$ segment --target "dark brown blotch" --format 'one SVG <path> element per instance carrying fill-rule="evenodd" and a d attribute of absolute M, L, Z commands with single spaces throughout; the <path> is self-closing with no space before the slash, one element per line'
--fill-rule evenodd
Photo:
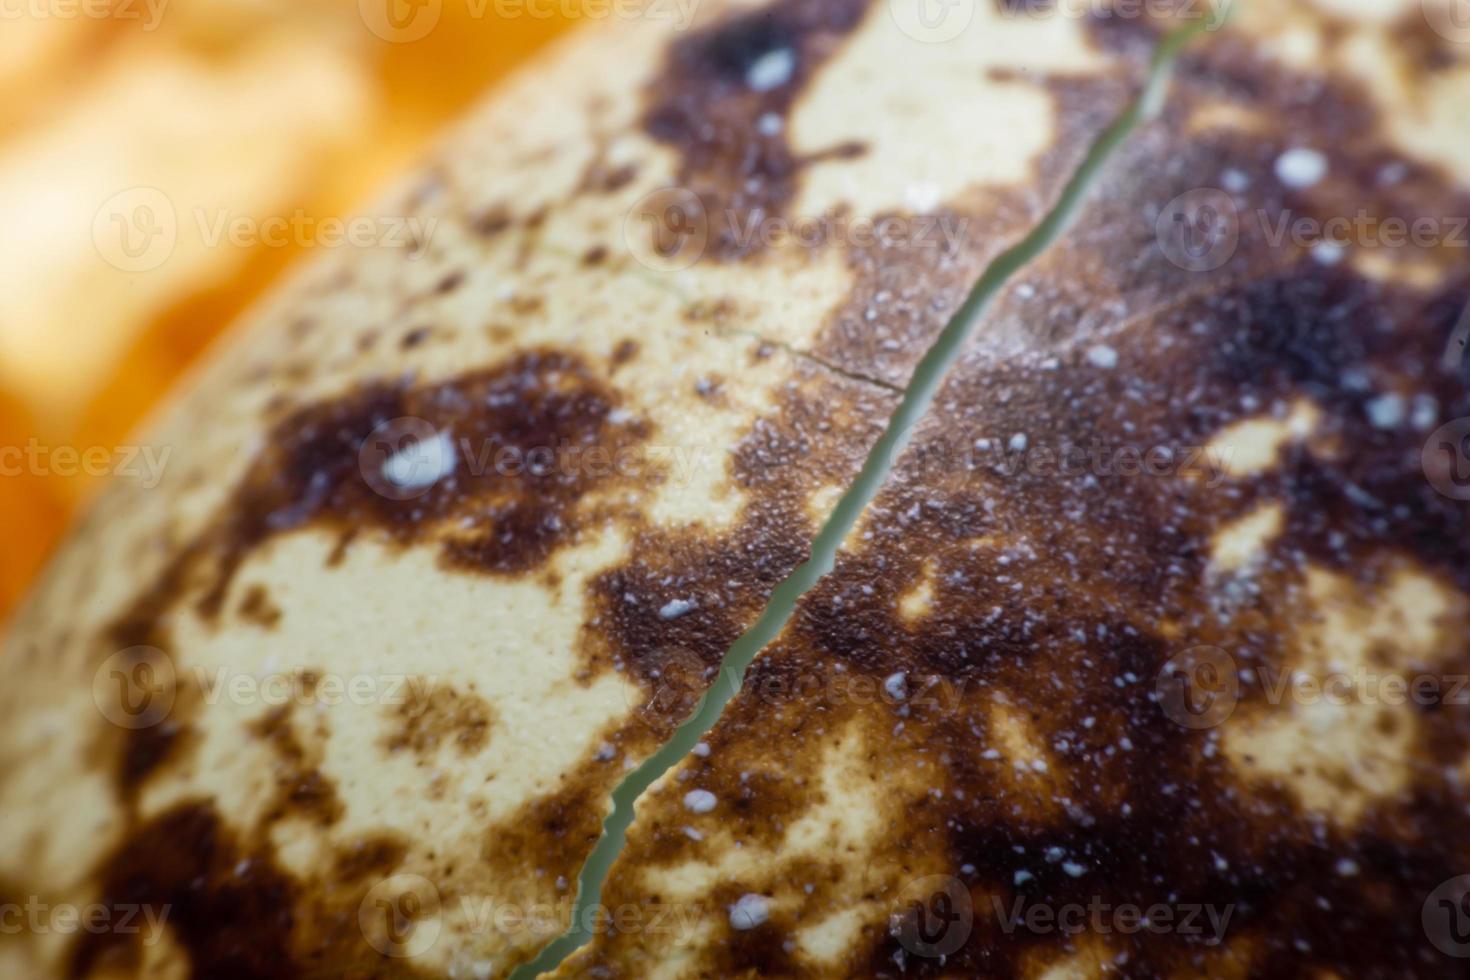
<path fill-rule="evenodd" d="M 270 856 L 249 852 L 225 829 L 211 805 L 194 803 L 166 812 L 132 831 L 100 869 L 101 901 L 120 923 L 130 908 L 151 910 L 156 917 L 166 915 L 171 935 L 186 950 L 193 975 L 202 977 L 261 978 L 289 975 L 293 965 L 292 941 L 299 891 L 294 881 L 278 868 Z M 112 930 L 82 935 L 72 957 L 70 976 L 78 980 L 109 964 L 135 964 L 139 960 L 141 935 Z"/>
<path fill-rule="evenodd" d="M 631 362 L 638 354 L 641 346 L 634 340 L 624 340 L 617 345 L 612 354 L 611 360 L 614 370 Z"/>
<path fill-rule="evenodd" d="M 408 852 L 408 843 L 399 837 L 385 834 L 358 839 L 337 848 L 333 861 L 333 872 L 338 881 L 350 883 L 368 879 L 380 879 L 391 874 L 404 860 Z"/>
<path fill-rule="evenodd" d="M 495 237 L 512 225 L 514 219 L 509 210 L 503 205 L 492 205 L 481 210 L 472 216 L 470 224 L 475 233 L 482 237 L 487 239 Z"/>
<path fill-rule="evenodd" d="M 344 806 L 337 794 L 335 782 L 321 772 L 321 754 L 319 750 L 307 748 L 294 727 L 291 706 L 279 706 L 272 709 L 249 726 L 249 732 L 271 744 L 274 757 L 274 796 L 264 818 L 266 825 L 293 815 L 304 817 L 322 826 L 329 826 L 342 817 Z"/>
<path fill-rule="evenodd" d="M 273 602 L 266 586 L 257 582 L 248 588 L 237 609 L 239 616 L 246 621 L 265 629 L 274 628 L 280 621 L 282 613 L 278 606 Z"/>
<path fill-rule="evenodd" d="M 437 295 L 447 295 L 459 289 L 465 281 L 465 274 L 463 270 L 455 270 L 444 276 L 434 288 Z"/>
<path fill-rule="evenodd" d="M 368 384 L 340 397 L 302 407 L 278 421 L 221 515 L 198 539 L 188 544 L 108 632 L 114 650 L 142 645 L 170 650 L 169 618 L 178 606 L 192 600 L 201 614 L 213 618 L 221 608 L 236 572 L 251 553 L 275 536 L 317 526 L 337 536 L 333 560 L 341 561 L 351 544 L 369 533 L 394 544 L 437 543 L 445 563 L 464 570 L 507 575 L 528 573 L 546 562 L 556 550 L 576 540 L 581 498 L 617 477 L 615 472 L 584 466 L 526 466 L 534 451 L 603 448 L 612 454 L 643 442 L 648 428 L 637 421 L 612 423 L 609 419 L 618 400 L 613 390 L 577 357 L 554 351 L 528 351 L 492 368 L 428 385 L 415 385 L 410 378 Z M 411 434 L 425 428 L 452 436 L 456 446 L 455 471 L 417 495 L 399 496 L 378 470 L 399 447 L 405 431 L 395 423 L 412 418 Z M 177 752 L 188 718 L 177 706 L 168 723 L 128 733 L 118 774 L 124 797 Z M 310 798 L 314 787 L 303 786 L 302 799 Z"/>
<path fill-rule="evenodd" d="M 492 706 L 477 694 L 458 691 L 436 683 L 426 688 L 414 688 L 410 681 L 410 695 L 394 712 L 393 728 L 382 742 L 389 752 L 409 751 L 422 758 L 429 758 L 445 744 L 453 744 L 461 756 L 469 756 L 479 752 L 488 744 L 495 717 Z"/>
<path fill-rule="evenodd" d="M 326 887 L 304 884 L 282 868 L 269 840 L 243 837 L 230 829 L 210 803 L 187 802 L 134 827 L 98 868 L 99 902 L 111 911 L 110 922 L 137 922 L 142 907 L 165 919 L 170 938 L 184 951 L 190 976 L 236 980 L 270 980 L 285 977 L 425 977 L 409 960 L 390 960 L 369 946 L 358 924 L 359 906 L 374 879 L 371 872 L 395 866 L 399 847 L 386 839 L 365 842 L 361 852 L 338 862 L 339 876 Z M 82 933 L 72 951 L 68 975 L 78 980 L 106 969 L 137 970 L 148 933 L 140 921 L 138 930 Z"/>
<path fill-rule="evenodd" d="M 795 195 L 800 171 L 812 161 L 792 152 L 783 125 L 799 94 L 847 35 L 855 29 L 868 10 L 869 0 L 784 0 L 754 11 L 730 17 L 677 41 L 670 49 L 662 74 L 648 87 L 648 106 L 642 122 L 651 137 L 680 151 L 677 185 L 693 192 L 716 222 L 709 230 L 706 254 L 717 260 L 738 258 L 763 246 L 758 235 L 745 242 L 737 231 L 750 216 L 781 216 Z M 749 83 L 750 70 L 765 57 L 790 57 L 790 76 L 761 92 Z M 763 116 L 781 121 L 777 128 L 760 124 Z"/>

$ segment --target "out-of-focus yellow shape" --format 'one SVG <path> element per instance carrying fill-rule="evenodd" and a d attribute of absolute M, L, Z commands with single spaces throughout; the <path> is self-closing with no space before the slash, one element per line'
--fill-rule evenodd
<path fill-rule="evenodd" d="M 267 36 L 226 64 L 213 65 L 187 53 L 131 56 L 109 67 L 63 117 L 0 154 L 0 227 L 11 229 L 0 236 L 0 382 L 63 425 L 150 319 L 200 288 L 225 280 L 242 259 L 225 231 L 232 221 L 254 226 L 289 209 L 330 155 L 362 136 L 372 122 L 365 69 L 313 38 Z"/>
<path fill-rule="evenodd" d="M 191 360 L 290 264 L 321 244 L 309 230 L 253 244 L 254 230 L 298 218 L 318 222 L 349 214 L 490 84 L 578 17 L 578 3 L 497 4 L 483 0 L 442 0 L 427 30 L 411 41 L 373 30 L 375 5 L 397 0 L 0 0 L 0 158 L 0 445 L 115 449 Z M 86 473 L 28 472 L 0 474 L 0 501 L 10 529 L 0 556 L 0 619 L 16 601 L 71 512 L 98 482 Z"/>

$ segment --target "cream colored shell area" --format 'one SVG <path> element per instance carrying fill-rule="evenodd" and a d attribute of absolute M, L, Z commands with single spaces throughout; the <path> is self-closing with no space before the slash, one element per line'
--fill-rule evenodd
<path fill-rule="evenodd" d="M 0 786 L 0 874 L 60 903 L 94 901 L 86 875 L 125 831 L 107 769 L 98 769 L 92 748 L 109 730 L 91 697 L 91 676 L 107 654 L 97 635 L 216 512 L 265 437 L 263 404 L 278 391 L 297 403 L 330 396 L 364 379 L 414 370 L 427 383 L 498 362 L 519 348 L 544 346 L 574 351 L 601 368 L 621 341 L 637 341 L 641 352 L 615 378 L 627 412 L 650 421 L 677 471 L 637 503 L 660 526 L 723 528 L 744 501 L 728 477 L 729 454 L 797 375 L 793 355 L 752 358 L 755 341 L 683 328 L 679 297 L 636 275 L 591 270 L 553 250 L 535 250 L 523 269 L 514 269 L 514 240 L 488 246 L 444 220 L 427 255 L 413 261 L 387 250 L 332 263 L 353 270 L 351 286 L 290 296 L 207 369 L 195 390 L 156 426 L 146 441 L 171 453 L 162 485 L 114 487 L 52 570 L 9 643 L 4 706 L 7 777 Z M 230 618 L 217 630 L 185 606 L 172 622 L 175 667 L 187 677 L 271 679 L 307 671 L 348 681 L 364 678 L 388 700 L 402 677 L 485 698 L 494 715 L 490 750 L 464 760 L 447 745 L 433 766 L 381 750 L 396 702 L 333 705 L 292 722 L 321 729 L 319 772 L 336 784 L 345 815 L 329 830 L 291 820 L 272 829 L 280 863 L 305 881 L 328 873 L 333 845 L 388 831 L 418 843 L 404 870 L 420 870 L 427 850 L 472 868 L 487 826 L 558 787 L 561 777 L 595 754 L 606 734 L 626 726 L 644 694 L 614 673 L 581 684 L 577 636 L 587 616 L 584 585 L 598 572 L 629 557 L 631 543 L 620 528 L 608 525 L 554 559 L 555 588 L 543 580 L 493 581 L 444 571 L 430 547 L 397 551 L 364 539 L 327 571 L 333 538 L 310 531 L 278 538 L 249 554 L 225 599 L 233 610 L 250 586 L 264 586 L 282 616 L 268 632 Z M 224 695 L 198 712 L 196 748 L 186 767 L 162 771 L 138 801 L 143 820 L 182 800 L 209 798 L 236 828 L 256 827 L 276 775 L 271 744 L 244 734 L 275 705 L 252 693 L 240 701 Z M 493 937 L 450 938 L 470 928 L 446 914 L 446 936 L 415 965 L 446 970 L 457 960 L 496 962 L 506 951 Z M 551 902 L 560 896 L 527 854 L 524 881 L 454 882 L 495 902 Z M 402 351 L 396 338 L 418 321 L 454 334 L 453 342 Z M 402 310 L 408 297 L 467 266 L 467 281 L 451 296 Z M 68 943 L 45 935 L 43 960 L 6 975 L 41 975 L 54 971 Z M 533 289 L 544 301 L 534 315 L 500 318 L 502 308 Z M 730 379 L 718 403 L 695 397 L 698 381 L 715 375 Z M 321 325 L 305 340 L 291 339 L 289 323 L 303 314 Z M 379 354 L 356 354 L 356 338 L 382 328 Z M 510 341 L 495 341 L 486 329 L 497 322 L 515 325 Z M 314 370 L 304 385 L 287 380 L 291 363 Z M 534 946 L 542 937 L 522 932 L 507 942 Z M 322 268 L 307 279 L 330 281 L 335 269 Z M 24 954 L 7 943 L 0 958 Z M 260 365 L 264 379 L 242 383 Z"/>
<path fill-rule="evenodd" d="M 805 168 L 796 200 L 786 216 L 769 216 L 761 231 L 769 235 L 842 209 L 853 226 L 888 214 L 923 213 L 941 205 L 968 207 L 982 214 L 995 210 L 998 192 L 1036 190 L 1037 162 L 1054 145 L 1059 123 L 1056 105 L 1043 86 L 1049 73 L 1073 77 L 1119 72 L 1119 65 L 1096 51 L 1079 19 L 1062 17 L 1003 17 L 992 3 L 977 3 L 969 26 L 951 42 L 927 43 L 904 34 L 886 3 L 873 2 L 865 19 L 800 93 L 785 125 L 793 153 L 802 157 L 855 141 L 866 148 L 858 158 L 821 160 Z M 461 153 L 475 163 L 465 173 L 514 174 L 495 183 L 496 195 L 522 216 L 564 200 L 586 166 L 598 158 L 609 168 L 636 167 L 634 180 L 611 194 L 582 197 L 557 208 L 539 239 L 544 247 L 571 254 L 598 242 L 620 255 L 628 252 L 627 217 L 647 194 L 678 185 L 677 152 L 650 140 L 638 124 L 655 67 L 661 64 L 667 31 L 626 29 L 614 45 L 589 34 L 566 52 L 592 78 L 631 78 L 647 65 L 650 73 L 631 84 L 594 83 L 577 89 L 584 129 L 569 137 L 559 124 L 570 108 L 563 90 L 526 75 L 502 94 L 486 117 L 469 123 Z M 737 329 L 807 353 L 852 284 L 841 246 L 817 251 L 789 242 L 737 265 L 701 263 L 674 272 L 640 273 L 692 303 L 734 300 Z M 757 3 L 700 5 L 698 26 L 737 8 L 756 8 Z M 482 204 L 483 181 L 456 189 L 460 203 Z M 995 80 L 992 70 L 1027 69 L 1032 81 Z M 754 228 L 746 215 L 729 218 L 740 229 Z"/>
<path fill-rule="evenodd" d="M 891 894 L 906 881 L 954 869 L 925 867 L 926 855 L 904 853 L 913 866 L 895 870 L 884 863 L 894 846 L 882 814 L 922 808 L 928 787 L 920 757 L 896 765 L 873 727 L 854 723 L 849 728 L 803 733 L 804 744 L 787 750 L 812 753 L 821 784 L 810 786 L 810 805 L 759 841 L 737 841 L 713 818 L 691 816 L 682 798 L 702 759 L 675 768 L 646 794 L 629 834 L 630 852 L 662 852 L 639 846 L 686 824 L 699 835 L 677 861 L 614 864 L 607 893 L 617 901 L 678 908 L 677 922 L 661 932 L 612 940 L 599 935 L 554 975 L 571 980 L 597 963 L 633 975 L 670 980 L 711 975 L 716 947 L 729 936 L 729 907 L 713 897 L 732 888 L 768 896 L 771 915 L 789 926 L 787 954 L 810 976 L 848 976 L 856 939 L 884 933 L 891 906 L 869 896 Z M 1439 169 L 1461 188 L 1470 188 L 1470 132 L 1462 122 L 1470 91 L 1470 48 L 1443 45 L 1457 64 L 1423 76 L 1389 30 L 1420 14 L 1418 0 L 1392 4 L 1344 0 L 1242 1 L 1222 36 L 1197 39 L 1195 47 L 1246 41 L 1293 69 L 1324 72 L 1359 83 L 1384 114 L 1386 149 Z M 1284 786 L 1302 809 L 1349 832 L 1369 806 L 1399 797 L 1416 765 L 1412 708 L 1320 703 L 1242 711 L 1220 742 L 1244 787 Z M 1279 600 L 1294 628 L 1284 644 L 1291 656 L 1284 669 L 1316 676 L 1371 676 L 1388 664 L 1429 673 L 1463 645 L 1470 597 L 1383 542 L 1384 581 L 1370 588 L 1324 568 L 1309 568 L 1294 595 Z M 1273 470 L 1284 447 L 1296 443 L 1312 449 L 1320 408 L 1304 400 L 1283 416 L 1246 419 L 1219 433 L 1210 446 L 1228 479 L 1248 479 Z M 1282 530 L 1280 505 L 1270 504 L 1219 530 L 1214 542 L 1218 572 L 1245 575 Z M 1114 955 L 1104 938 L 1088 935 L 1071 950 L 1037 948 L 1025 975 L 1041 980 L 1115 976 Z M 778 716 L 751 730 L 718 723 L 714 739 L 741 772 L 759 770 L 759 742 L 784 729 Z M 824 867 L 840 862 L 839 900 L 813 910 L 785 871 L 805 860 Z M 995 728 L 1007 737 L 1005 768 L 1048 756 L 1046 744 L 1011 716 L 995 717 Z M 1368 253 L 1347 256 L 1364 273 L 1427 289 L 1439 283 L 1444 267 L 1430 262 L 1431 274 L 1376 264 Z M 1247 936 L 1228 943 L 1208 966 L 1212 976 L 1247 976 L 1257 953 Z M 893 583 L 894 604 L 911 617 L 923 617 L 924 583 Z M 1251 129 L 1251 120 L 1202 107 L 1195 131 L 1221 125 Z M 1131 329 L 1148 329 L 1147 311 L 1130 317 Z M 850 545 L 861 550 L 864 526 L 860 520 Z M 740 710 L 738 701 L 727 718 L 780 708 Z M 1211 186 L 1217 175 L 1200 174 L 1200 186 Z M 944 431 L 943 421 L 930 418 L 927 429 Z"/>
<path fill-rule="evenodd" d="M 101 632 L 219 512 L 267 435 L 273 398 L 290 407 L 342 394 L 366 379 L 412 372 L 425 384 L 500 362 L 518 350 L 546 346 L 577 352 L 597 367 L 626 339 L 641 349 L 615 376 L 627 412 L 651 421 L 657 442 L 688 454 L 687 477 L 646 489 L 645 513 L 662 527 L 725 528 L 745 501 L 728 477 L 730 451 L 797 376 L 797 353 L 751 358 L 758 337 L 805 351 L 851 289 L 851 273 L 835 248 L 813 256 L 777 253 L 745 265 L 700 264 L 673 275 L 642 268 L 625 253 L 624 216 L 642 195 L 675 182 L 677 157 L 638 131 L 643 95 L 672 37 L 667 25 L 647 20 L 582 33 L 505 88 L 441 147 L 432 166 L 365 213 L 423 220 L 425 248 L 416 258 L 393 246 L 338 253 L 307 267 L 239 327 L 142 438 L 170 455 L 160 485 L 114 484 L 71 539 L 16 622 L 4 656 L 0 877 L 55 904 L 95 899 L 89 873 L 124 830 L 109 771 L 98 767 L 95 746 L 112 732 L 91 698 L 93 673 L 109 653 Z M 247 556 L 225 601 L 232 610 L 247 587 L 265 585 L 282 618 L 269 632 L 230 619 L 218 630 L 182 607 L 171 624 L 181 671 L 261 678 L 302 669 L 344 677 L 413 675 L 485 697 L 495 714 L 491 751 L 465 761 L 447 747 L 429 768 L 379 749 L 388 719 L 382 706 L 328 708 L 312 718 L 322 774 L 336 783 L 345 814 L 330 830 L 289 820 L 271 830 L 282 864 L 308 881 L 323 873 L 331 845 L 368 832 L 396 831 L 416 842 L 404 870 L 423 866 L 423 850 L 474 857 L 485 824 L 550 791 L 612 731 L 627 726 L 641 692 L 615 674 L 579 683 L 575 640 L 586 616 L 584 583 L 629 553 L 623 530 L 605 526 L 553 560 L 556 582 L 493 581 L 445 572 L 428 549 L 392 550 L 368 540 L 354 544 L 340 566 L 324 571 L 332 541 L 314 530 L 278 537 Z M 870 147 L 860 161 L 816 164 L 807 172 L 799 207 L 853 206 L 857 216 L 905 207 L 915 195 L 984 203 L 987 187 L 1023 187 L 1053 135 L 1052 105 L 1038 94 L 986 81 L 983 69 L 1045 56 L 1055 67 L 1084 72 L 1097 64 L 1077 25 L 1030 20 L 995 32 L 975 28 L 951 45 L 921 45 L 901 36 L 882 2 L 815 80 L 792 116 L 792 142 L 800 149 L 856 138 Z M 186 767 L 161 770 L 138 801 L 143 819 L 183 799 L 212 799 L 233 828 L 255 827 L 274 765 L 267 745 L 242 735 L 269 707 L 225 696 L 199 710 L 197 744 Z M 474 934 L 448 916 L 445 937 L 415 966 L 444 970 L 500 961 L 541 937 Z M 0 973 L 54 975 L 72 944 L 55 933 L 0 945 Z M 553 901 L 561 895 L 527 857 L 524 879 L 476 883 L 495 902 Z M 599 152 L 611 164 L 637 163 L 634 182 L 608 195 L 576 193 L 583 172 Z M 500 203 L 521 221 L 546 208 L 538 233 L 519 225 L 489 238 L 472 230 L 465 216 Z M 742 316 L 736 333 L 683 321 L 691 303 L 729 298 Z M 144 969 L 181 969 L 180 954 L 166 942 L 147 951 Z M 696 382 L 714 374 L 727 378 L 723 400 L 696 399 Z M 813 526 L 825 515 L 835 488 L 811 485 Z M 424 325 L 431 340 L 404 350 L 398 338 Z M 452 272 L 465 276 L 458 289 L 440 296 L 433 287 Z M 593 268 L 580 257 L 602 245 L 613 258 Z M 705 3 L 700 20 L 718 18 L 728 5 Z M 474 795 L 482 810 L 448 804 Z"/>

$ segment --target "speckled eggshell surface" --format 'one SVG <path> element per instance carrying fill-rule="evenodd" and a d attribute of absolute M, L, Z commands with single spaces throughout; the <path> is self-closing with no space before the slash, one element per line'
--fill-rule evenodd
<path fill-rule="evenodd" d="M 140 437 L 167 460 L 159 482 L 118 479 L 74 533 L 7 634 L 0 702 L 0 901 L 167 915 L 129 928 L 33 930 L 0 938 L 0 975 L 19 977 L 505 976 L 566 926 L 578 871 L 597 837 L 613 786 L 684 718 L 723 655 L 795 567 L 881 433 L 916 365 L 989 263 L 1039 223 L 1098 136 L 1139 93 L 1160 28 L 976 5 L 966 30 L 939 38 L 877 0 L 787 0 L 772 4 L 701 2 L 691 28 L 653 13 L 580 33 L 496 93 L 394 192 L 366 213 L 403 231 L 371 247 L 344 247 L 300 270 L 240 326 Z M 839 230 L 785 235 L 826 215 Z M 886 220 L 900 236 L 865 233 Z"/>
<path fill-rule="evenodd" d="M 1470 709 L 1470 513 L 1464 479 L 1470 408 L 1465 221 L 1470 205 L 1464 106 L 1470 103 L 1470 47 L 1434 26 L 1418 3 L 1239 3 L 1233 21 L 1184 47 L 1157 115 L 1134 131 L 1105 165 L 1070 231 L 1009 281 L 978 321 L 965 350 L 886 484 L 778 641 L 759 655 L 705 743 L 645 796 L 601 902 L 661 929 L 602 928 L 557 977 L 900 976 L 1015 978 L 1436 978 L 1467 975 L 1463 899 L 1470 887 Z"/>

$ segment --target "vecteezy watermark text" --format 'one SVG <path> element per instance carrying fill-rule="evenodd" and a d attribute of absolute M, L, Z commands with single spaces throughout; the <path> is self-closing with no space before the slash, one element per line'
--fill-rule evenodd
<path fill-rule="evenodd" d="M 1096 894 L 1086 903 L 1059 903 L 1032 902 L 1020 895 L 1007 904 L 998 894 L 989 898 L 1001 930 L 1008 936 L 1020 930 L 1037 935 L 1057 934 L 1074 936 L 1087 932 L 1100 935 L 1133 935 L 1145 933 L 1203 938 L 1205 945 L 1217 945 L 1223 940 L 1234 910 L 1234 905 L 1154 903 L 1146 906 L 1132 903 L 1113 903 Z"/>
<path fill-rule="evenodd" d="M 624 240 L 630 254 L 643 266 L 662 272 L 678 271 L 694 265 L 714 244 L 725 250 L 743 253 L 792 245 L 813 249 L 839 244 L 860 249 L 872 248 L 937 251 L 946 255 L 956 255 L 968 235 L 969 219 L 958 215 L 935 214 L 856 217 L 835 213 L 794 217 L 709 208 L 698 194 L 684 187 L 658 189 L 642 197 L 624 217 Z"/>
<path fill-rule="evenodd" d="M 81 933 L 96 935 L 140 936 L 144 945 L 153 946 L 160 940 L 172 910 L 170 905 L 157 906 L 135 903 L 92 903 L 84 905 L 45 902 L 36 896 L 30 896 L 23 902 L 0 902 L 0 935 L 75 935 Z"/>
<path fill-rule="evenodd" d="M 1287 669 L 1266 663 L 1243 667 L 1229 652 L 1217 646 L 1201 645 L 1183 651 L 1171 658 L 1158 673 L 1153 698 L 1167 717 L 1182 727 L 1200 731 L 1225 724 L 1250 690 L 1253 701 L 1276 709 L 1285 705 L 1345 707 L 1354 705 L 1396 707 L 1470 706 L 1470 676 L 1459 674 L 1409 673 L 1379 670 L 1364 666 L 1341 669 Z"/>
<path fill-rule="evenodd" d="M 1174 265 L 1191 272 L 1211 272 L 1225 265 L 1235 256 L 1243 240 L 1259 241 L 1272 250 L 1306 250 L 1328 265 L 1339 261 L 1351 249 L 1470 249 L 1470 215 L 1422 215 L 1412 218 L 1376 214 L 1364 208 L 1355 213 L 1323 216 L 1297 213 L 1288 208 L 1276 212 L 1265 208 L 1242 210 L 1233 195 L 1222 189 L 1205 187 L 1189 191 L 1168 202 L 1156 220 L 1156 235 L 1162 252 Z"/>
<path fill-rule="evenodd" d="M 1022 17 L 1039 18 L 1059 17 L 1076 20 L 1081 19 L 1151 20 L 1163 23 L 1173 22 L 1183 24 L 1204 21 L 1207 30 L 1217 30 L 1230 17 L 1235 0 L 1053 0 L 1047 3 L 1037 3 L 1033 0 L 999 0 L 998 8 L 1002 16 L 1012 18 Z"/>
<path fill-rule="evenodd" d="M 123 22 L 139 22 L 143 31 L 150 32 L 158 28 L 170 0 L 0 0 L 0 21 L 33 20 L 109 20 Z"/>
<path fill-rule="evenodd" d="M 459 895 L 457 903 L 447 903 L 435 883 L 418 874 L 403 873 L 377 882 L 359 903 L 358 924 L 365 939 L 379 953 L 394 958 L 413 958 L 429 952 L 441 934 L 445 918 L 455 918 L 472 936 L 506 936 L 529 935 L 543 941 L 562 933 L 571 922 L 586 935 L 600 935 L 610 932 L 671 937 L 676 945 L 687 945 L 697 937 L 704 909 L 697 904 L 629 903 L 611 906 L 596 902 L 579 908 L 570 894 L 554 901 L 522 903 L 504 902 L 487 896 Z"/>
<path fill-rule="evenodd" d="M 92 233 L 95 250 L 107 263 L 124 272 L 143 273 L 162 267 L 174 254 L 187 229 L 204 248 L 336 248 L 340 247 L 400 249 L 413 259 L 422 255 L 437 228 L 439 218 L 391 214 L 362 214 L 348 217 L 315 215 L 299 208 L 287 214 L 251 215 L 224 208 L 195 207 L 181 214 L 171 198 L 158 188 L 137 187 L 118 192 L 103 203 L 94 216 Z"/>
<path fill-rule="evenodd" d="M 1119 444 L 1094 437 L 1086 443 L 1068 442 L 1052 445 L 1035 440 L 1025 433 L 1013 433 L 1007 436 L 978 438 L 958 448 L 932 441 L 911 451 L 912 466 L 946 467 L 959 460 L 967 469 L 983 469 L 1002 477 L 1027 476 L 1040 479 L 1077 480 L 1087 478 L 1162 478 L 1171 477 L 1197 480 L 1213 490 L 1228 478 L 1231 450 L 1227 447 Z"/>
<path fill-rule="evenodd" d="M 114 653 L 100 665 L 93 678 L 93 701 L 106 720 L 126 730 L 143 730 L 167 722 L 183 689 L 192 692 L 207 706 L 222 703 L 273 708 L 292 706 L 321 707 L 382 705 L 389 706 L 426 704 L 439 679 L 435 675 L 361 672 L 343 674 L 300 667 L 287 669 L 270 668 L 251 673 L 224 666 L 180 669 L 169 655 L 154 646 L 135 646 Z"/>
<path fill-rule="evenodd" d="M 404 416 L 381 423 L 366 438 L 359 449 L 359 471 L 370 488 L 387 499 L 408 500 L 423 496 L 442 483 L 454 479 L 481 479 L 491 476 L 532 481 L 560 477 L 639 479 L 651 474 L 664 474 L 681 486 L 688 486 L 699 472 L 715 465 L 715 455 L 710 447 L 610 444 L 563 441 L 553 445 L 522 446 L 506 444 L 497 440 L 459 437 L 416 416 Z"/>
<path fill-rule="evenodd" d="M 461 5 L 462 14 L 475 21 L 491 18 L 502 21 L 527 19 L 540 20 L 650 20 L 672 24 L 674 31 L 685 31 L 691 26 L 701 0 L 450 0 Z M 377 37 L 391 43 L 407 44 L 423 40 L 441 24 L 444 12 L 444 0 L 358 0 L 359 14 L 364 25 Z"/>
<path fill-rule="evenodd" d="M 101 447 L 49 446 L 32 437 L 24 446 L 0 446 L 0 477 L 38 476 L 67 478 L 80 476 L 99 477 L 110 475 L 137 481 L 144 489 L 153 489 L 160 483 L 172 451 L 171 447 L 141 446 Z"/>

